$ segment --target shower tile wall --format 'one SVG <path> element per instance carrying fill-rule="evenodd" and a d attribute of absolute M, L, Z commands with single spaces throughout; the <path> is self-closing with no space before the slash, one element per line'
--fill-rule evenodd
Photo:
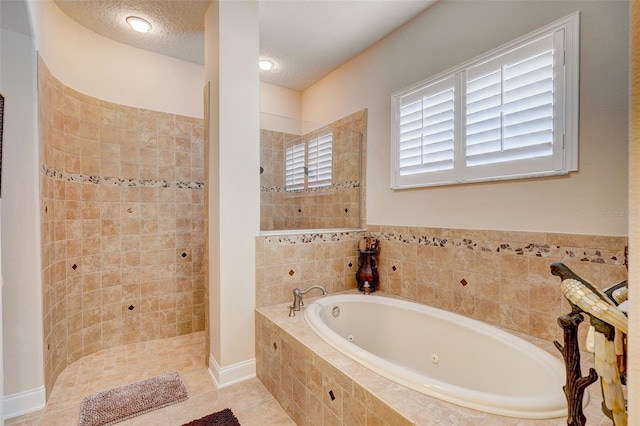
<path fill-rule="evenodd" d="M 357 269 L 357 248 L 359 239 L 363 236 L 362 232 L 328 233 L 322 234 L 311 234 L 288 236 L 256 237 L 256 307 L 267 306 L 292 300 L 292 290 L 297 287 L 304 289 L 316 284 L 322 285 L 331 293 L 347 290 L 355 287 L 355 273 Z"/>
<path fill-rule="evenodd" d="M 360 200 L 361 187 L 364 180 L 364 164 L 362 172 L 363 179 L 360 178 L 360 136 L 366 134 L 366 109 L 334 122 L 317 132 L 312 132 L 301 136 L 268 130 L 261 130 L 261 230 L 304 229 L 345 228 L 359 228 L 362 224 L 364 200 Z M 326 129 L 330 130 L 333 137 L 332 187 L 326 189 L 320 188 L 289 192 L 284 190 L 285 174 L 285 149 L 300 139 L 308 140 L 320 134 Z M 363 140 L 362 147 L 367 141 Z"/>
<path fill-rule="evenodd" d="M 560 260 L 582 277 L 604 288 L 627 279 L 625 264 L 626 237 L 582 235 L 550 233 L 474 230 L 370 225 L 367 230 L 380 240 L 379 266 L 380 290 L 547 340 L 562 340 L 562 333 L 557 324 L 557 317 L 571 310 L 559 289 L 559 278 L 551 275 L 549 265 Z M 256 297 L 257 307 L 292 301 L 292 288 L 321 284 L 329 286 L 330 292 L 356 288 L 355 276 L 358 241 L 365 233 L 326 233 L 257 238 L 256 250 L 257 268 Z M 588 327 L 581 327 L 580 331 L 586 333 Z"/>
<path fill-rule="evenodd" d="M 260 134 L 260 144 L 261 150 L 260 154 L 261 170 L 260 182 L 261 188 L 261 219 L 260 230 L 293 229 L 293 218 L 285 216 L 285 199 L 284 186 L 285 164 L 284 156 L 286 144 L 300 136 L 291 134 L 269 130 L 261 129 Z"/>
<path fill-rule="evenodd" d="M 42 254 L 45 381 L 47 390 L 51 389 L 59 373 L 69 364 L 90 353 L 124 344 L 169 337 L 204 330 L 203 227 L 203 120 L 114 104 L 79 93 L 57 81 L 39 60 L 39 106 L 41 174 Z"/>

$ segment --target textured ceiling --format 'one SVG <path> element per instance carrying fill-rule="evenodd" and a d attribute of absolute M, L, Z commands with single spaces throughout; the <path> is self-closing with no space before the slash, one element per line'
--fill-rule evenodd
<path fill-rule="evenodd" d="M 296 90 L 305 89 L 433 4 L 437 0 L 267 0 L 258 2 L 260 18 L 260 56 L 275 60 L 276 66 L 270 72 L 260 71 L 261 81 Z M 211 0 L 55 0 L 59 7 L 70 17 L 91 30 L 108 38 L 133 46 L 195 63 L 202 64 L 204 60 L 204 15 Z M 150 33 L 142 34 L 132 31 L 125 22 L 126 17 L 132 15 L 140 16 L 153 24 Z"/>
<path fill-rule="evenodd" d="M 55 0 L 56 4 L 70 17 L 89 29 L 99 34 L 122 43 L 191 62 L 202 64 L 204 59 L 204 16 L 211 0 L 177 0 L 169 1 L 147 0 Z M 152 23 L 152 30 L 143 34 L 133 31 L 124 20 L 131 15 L 138 16 Z"/>

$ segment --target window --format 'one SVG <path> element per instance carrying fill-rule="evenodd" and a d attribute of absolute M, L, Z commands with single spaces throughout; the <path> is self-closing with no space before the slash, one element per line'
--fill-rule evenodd
<path fill-rule="evenodd" d="M 287 191 L 291 191 L 302 190 L 310 188 L 318 188 L 331 186 L 332 182 L 332 134 L 324 134 L 311 139 L 306 142 L 295 141 L 294 144 L 285 149 L 285 187 Z"/>
<path fill-rule="evenodd" d="M 392 185 L 394 189 L 481 181 L 564 174 L 577 169 L 578 75 L 578 13 L 568 17 L 482 56 L 392 96 L 393 125 L 392 136 Z"/>

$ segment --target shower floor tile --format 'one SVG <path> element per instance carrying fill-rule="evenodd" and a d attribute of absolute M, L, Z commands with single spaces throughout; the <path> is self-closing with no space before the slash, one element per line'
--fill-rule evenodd
<path fill-rule="evenodd" d="M 68 366 L 59 376 L 44 409 L 5 421 L 5 426 L 31 425 L 44 426 L 77 426 L 82 399 L 88 395 L 162 374 L 178 371 L 189 392 L 189 399 L 180 403 L 172 405 L 120 423 L 124 426 L 180 426 L 193 420 L 230 407 L 243 426 L 257 426 L 266 425 L 281 426 L 296 425 L 257 378 L 252 379 L 220 389 L 216 388 L 207 371 L 205 351 L 205 332 L 197 332 L 186 335 L 154 341 L 136 343 L 100 351 L 85 357 Z"/>

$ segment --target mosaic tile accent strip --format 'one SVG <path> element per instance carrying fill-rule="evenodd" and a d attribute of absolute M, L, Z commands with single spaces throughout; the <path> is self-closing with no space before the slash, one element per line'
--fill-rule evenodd
<path fill-rule="evenodd" d="M 300 194 L 312 192 L 322 192 L 332 190 L 339 190 L 359 188 L 361 183 L 357 180 L 355 181 L 350 181 L 334 183 L 329 186 L 318 187 L 296 190 L 291 191 L 281 186 L 274 186 L 270 187 L 260 186 L 260 192 L 265 193 L 277 193 Z"/>
<path fill-rule="evenodd" d="M 319 243 L 345 241 L 358 240 L 363 237 L 363 231 L 343 232 L 332 232 L 329 230 L 326 232 L 322 232 L 303 234 L 280 235 L 276 236 L 264 236 L 264 241 L 266 245 L 276 245 L 299 244 Z"/>
<path fill-rule="evenodd" d="M 513 243 L 486 241 L 476 241 L 469 238 L 449 239 L 423 235 L 405 235 L 386 232 L 370 234 L 381 241 L 397 242 L 402 243 L 445 248 L 464 248 L 477 251 L 513 254 L 517 255 L 559 259 L 578 259 L 584 262 L 615 265 L 625 265 L 624 246 L 618 251 L 606 251 L 595 249 L 587 249 L 571 247 L 563 247 L 559 245 L 529 243 L 525 245 Z"/>
<path fill-rule="evenodd" d="M 204 182 L 184 181 L 176 181 L 144 179 L 132 179 L 112 177 L 107 177 L 95 175 L 86 175 L 78 173 L 69 173 L 54 169 L 44 164 L 42 166 L 42 174 L 48 177 L 64 181 L 82 183 L 89 183 L 101 185 L 107 185 L 123 187 L 147 187 L 170 188 L 193 189 L 204 189 Z"/>
<path fill-rule="evenodd" d="M 553 244 L 544 244 L 530 243 L 526 244 L 488 241 L 478 241 L 468 238 L 449 239 L 424 235 L 414 235 L 398 234 L 391 232 L 372 232 L 371 235 L 381 241 L 447 248 L 464 248 L 480 252 L 488 252 L 545 258 L 550 258 L 559 260 L 566 259 L 579 260 L 583 262 L 612 265 L 625 265 L 625 259 L 624 245 L 619 250 L 606 250 L 570 247 Z M 296 244 L 303 244 L 321 242 L 356 240 L 362 238 L 366 231 L 343 232 L 328 232 L 271 236 L 265 236 L 265 244 L 269 245 Z"/>

